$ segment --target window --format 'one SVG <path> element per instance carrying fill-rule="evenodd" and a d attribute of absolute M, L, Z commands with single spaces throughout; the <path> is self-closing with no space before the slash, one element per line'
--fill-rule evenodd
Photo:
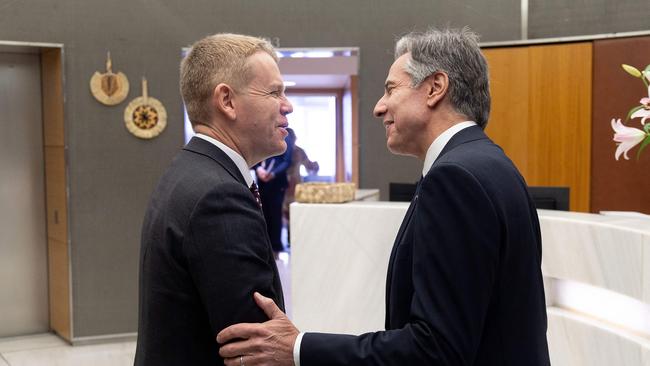
<path fill-rule="evenodd" d="M 293 113 L 288 116 L 290 126 L 294 131 L 297 137 L 296 145 L 304 149 L 310 160 L 318 162 L 320 169 L 317 177 L 309 177 L 305 180 L 334 181 L 336 174 L 336 146 L 337 94 L 315 94 L 289 94 L 288 98 L 293 105 Z M 306 170 L 301 166 L 301 176 L 307 176 Z"/>

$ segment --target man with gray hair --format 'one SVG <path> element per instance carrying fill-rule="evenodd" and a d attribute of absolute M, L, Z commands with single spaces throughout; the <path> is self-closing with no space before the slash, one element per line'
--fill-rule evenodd
<path fill-rule="evenodd" d="M 181 93 L 196 136 L 179 152 L 161 178 L 153 194 L 143 223 L 140 255 L 139 324 L 135 365 L 216 365 L 222 363 L 214 337 L 226 326 L 239 322 L 257 322 L 267 320 L 266 316 L 253 300 L 254 291 L 262 292 L 283 308 L 282 288 L 260 205 L 259 193 L 250 173 L 250 167 L 270 156 L 281 154 L 286 150 L 287 122 L 286 115 L 292 112 L 292 106 L 286 98 L 275 52 L 269 42 L 258 38 L 233 34 L 217 34 L 197 41 L 181 65 Z"/>
<path fill-rule="evenodd" d="M 384 94 L 375 106 L 374 114 L 384 122 L 388 150 L 395 154 L 414 156 L 423 161 L 422 177 L 397 235 L 389 261 L 387 277 L 385 330 L 358 336 L 299 332 L 270 299 L 255 293 L 255 299 L 271 320 L 261 324 L 238 324 L 225 329 L 217 337 L 226 365 L 294 365 L 298 366 L 375 365 L 550 365 L 546 335 L 547 320 L 541 270 L 541 239 L 538 218 L 524 180 L 510 160 L 482 131 L 488 120 L 490 104 L 487 64 L 479 49 L 477 35 L 468 30 L 434 29 L 424 33 L 411 33 L 400 39 L 396 46 L 396 58 L 388 73 Z"/>

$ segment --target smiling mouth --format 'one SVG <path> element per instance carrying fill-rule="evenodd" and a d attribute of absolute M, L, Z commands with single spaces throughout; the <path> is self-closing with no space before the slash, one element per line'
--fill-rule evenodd
<path fill-rule="evenodd" d="M 283 136 L 284 134 L 285 138 L 288 134 L 287 127 L 288 127 L 288 123 L 282 123 L 284 124 L 277 125 L 276 128 L 280 129 Z"/>

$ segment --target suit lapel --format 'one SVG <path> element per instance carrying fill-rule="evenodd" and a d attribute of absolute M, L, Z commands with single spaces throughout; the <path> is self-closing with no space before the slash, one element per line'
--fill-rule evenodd
<path fill-rule="evenodd" d="M 387 272 L 386 291 L 386 326 L 387 330 L 389 327 L 388 321 L 390 312 L 390 295 L 393 270 L 393 266 L 397 249 L 401 245 L 403 236 L 411 220 L 414 211 L 417 204 L 422 178 L 421 178 L 417 185 L 416 192 L 408 208 L 404 218 L 396 236 L 389 260 L 389 264 Z"/>
<path fill-rule="evenodd" d="M 183 149 L 209 157 L 220 165 L 234 178 L 238 181 L 247 186 L 246 182 L 240 171 L 230 157 L 224 152 L 212 143 L 197 137 L 193 137 L 187 145 Z"/>

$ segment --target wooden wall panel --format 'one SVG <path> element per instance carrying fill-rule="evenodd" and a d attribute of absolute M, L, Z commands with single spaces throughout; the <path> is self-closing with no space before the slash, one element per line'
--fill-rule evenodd
<path fill-rule="evenodd" d="M 629 109 L 639 104 L 639 100 L 648 94 L 640 80 L 629 75 L 622 70 L 621 64 L 625 63 L 641 69 L 650 63 L 650 37 L 630 38 L 594 41 L 593 125 L 592 152 L 592 189 L 591 193 L 592 211 L 597 212 L 603 210 L 637 211 L 650 214 L 650 192 L 647 188 L 650 184 L 650 149 L 645 150 L 638 161 L 636 157 L 637 147 L 629 153 L 630 160 L 625 160 L 622 156 L 618 162 L 614 157 L 616 146 L 612 140 L 613 136 L 611 125 L 611 118 L 620 118 L 624 121 Z M 641 129 L 640 119 L 634 119 L 624 124 Z"/>
<path fill-rule="evenodd" d="M 352 182 L 356 184 L 359 188 L 359 93 L 359 83 L 357 75 L 350 75 L 350 91 L 352 100 L 351 101 L 352 135 Z"/>
<path fill-rule="evenodd" d="M 589 211 L 590 187 L 591 92 L 592 58 L 591 43 L 575 43 L 569 44 L 483 49 L 489 65 L 492 101 L 490 121 L 486 130 L 489 136 L 500 145 L 520 170 L 530 186 L 569 186 L 571 190 L 570 206 L 572 211 Z"/>
<path fill-rule="evenodd" d="M 336 161 L 336 170 L 335 175 L 336 182 L 345 182 L 345 161 L 344 148 L 345 150 L 344 141 L 344 127 L 343 104 L 343 98 L 344 90 L 342 89 L 336 92 Z"/>
<path fill-rule="evenodd" d="M 592 44 L 589 42 L 557 45 L 533 46 L 529 47 L 530 92 L 529 97 L 529 140 L 527 177 L 529 185 L 554 186 L 570 186 L 570 210 L 589 212 L 590 206 L 591 103 L 592 59 Z"/>
<path fill-rule="evenodd" d="M 67 340 L 71 342 L 72 338 L 70 323 L 70 305 L 69 272 L 69 259 L 67 242 L 62 242 L 52 238 L 48 238 L 49 291 L 50 311 L 50 325 L 53 330 Z"/>
<path fill-rule="evenodd" d="M 65 176 L 65 155 L 63 147 L 48 147 L 46 146 L 44 150 L 45 154 L 46 197 L 47 223 L 47 232 L 48 237 L 63 242 L 68 242 L 67 227 L 67 214 Z"/>
<path fill-rule="evenodd" d="M 61 49 L 48 49 L 43 51 L 41 55 L 42 71 L 43 99 L 43 124 L 44 142 L 45 146 L 64 146 L 64 139 L 63 96 L 62 73 L 62 54 Z"/>
<path fill-rule="evenodd" d="M 490 89 L 492 102 L 489 122 L 485 132 L 498 144 L 502 147 L 520 171 L 525 178 L 528 174 L 528 120 L 529 110 L 528 47 L 514 47 L 510 48 L 487 49 L 483 51 L 489 65 L 490 81 Z"/>
<path fill-rule="evenodd" d="M 65 138 L 63 104 L 62 63 L 62 49 L 44 49 L 41 54 L 42 77 L 43 117 L 44 147 L 48 249 L 49 312 L 50 316 L 50 327 L 68 341 L 72 341 L 70 291 L 70 267 L 68 231 L 67 184 L 65 149 Z"/>

